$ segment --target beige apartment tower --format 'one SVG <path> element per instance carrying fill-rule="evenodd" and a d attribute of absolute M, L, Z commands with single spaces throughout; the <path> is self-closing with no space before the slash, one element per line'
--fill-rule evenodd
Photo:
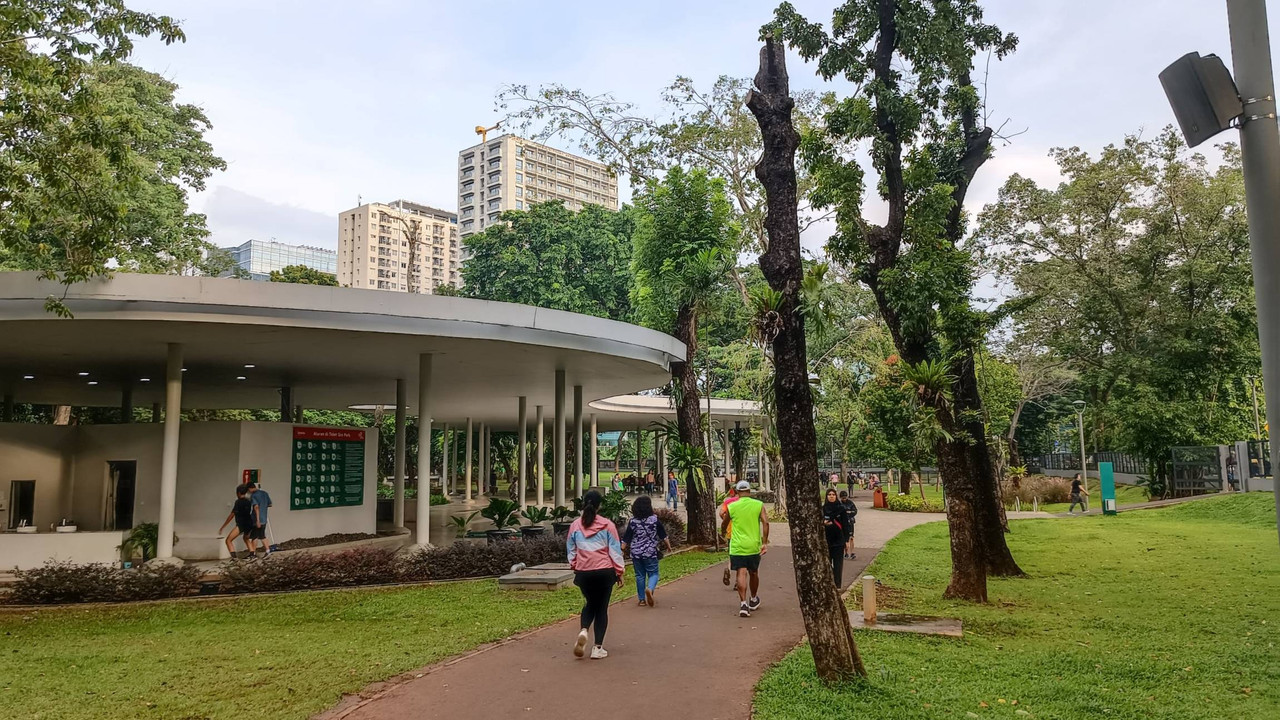
<path fill-rule="evenodd" d="M 402 200 L 391 203 L 370 203 L 339 213 L 338 274 L 339 286 L 432 294 L 442 286 L 459 287 L 459 245 L 457 217 L 454 213 Z"/>
<path fill-rule="evenodd" d="M 505 134 L 459 152 L 459 176 L 458 217 L 460 236 L 464 238 L 496 222 L 501 212 L 508 210 L 522 210 L 534 203 L 562 199 L 568 208 L 578 210 L 591 203 L 615 211 L 619 208 L 617 179 L 608 166 L 509 134 Z"/>

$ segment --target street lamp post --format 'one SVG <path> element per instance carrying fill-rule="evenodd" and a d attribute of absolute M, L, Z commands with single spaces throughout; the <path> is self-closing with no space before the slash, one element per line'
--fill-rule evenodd
<path fill-rule="evenodd" d="M 1255 431 L 1255 439 L 1260 441 L 1262 439 L 1261 432 L 1259 408 L 1257 400 L 1256 383 L 1258 378 L 1254 375 L 1248 376 L 1250 382 L 1253 408 Z"/>
<path fill-rule="evenodd" d="M 1078 400 L 1073 402 L 1078 418 L 1078 424 L 1081 466 L 1081 480 L 1086 493 L 1088 489 L 1086 453 L 1085 446 L 1085 438 L 1083 422 L 1083 414 L 1086 404 L 1084 400 Z"/>

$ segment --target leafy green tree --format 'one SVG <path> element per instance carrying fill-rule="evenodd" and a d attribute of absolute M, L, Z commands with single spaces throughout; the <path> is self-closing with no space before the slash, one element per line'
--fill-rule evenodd
<path fill-rule="evenodd" d="M 1013 279 L 1019 335 L 1031 346 L 1046 348 L 1079 370 L 1075 385 L 1088 403 L 1086 420 L 1093 449 L 1119 449 L 1139 454 L 1151 464 L 1153 475 L 1166 478 L 1170 446 L 1226 443 L 1251 433 L 1252 409 L 1247 378 L 1260 368 L 1240 155 L 1235 146 L 1223 146 L 1223 166 L 1211 171 L 1204 156 L 1189 152 L 1172 128 L 1151 139 L 1129 136 L 1122 144 L 1108 146 L 1095 158 L 1075 147 L 1052 152 L 1065 181 L 1052 190 L 1016 175 L 1003 186 L 999 201 L 983 211 L 979 236 L 992 263 Z"/>
<path fill-rule="evenodd" d="M 468 297 L 518 303 L 587 314 L 624 321 L 631 319 L 631 249 L 634 220 L 630 208 L 616 213 L 591 204 L 576 214 L 559 201 L 533 204 L 528 211 L 508 211 L 502 215 L 503 221 L 463 240 L 471 255 L 462 270 L 462 294 Z"/>
<path fill-rule="evenodd" d="M 985 601 L 987 574 L 1014 575 L 1021 573 L 1006 544 L 999 518 L 998 486 L 986 441 L 974 359 L 991 322 L 969 304 L 974 279 L 973 258 L 961 243 L 967 231 L 963 206 L 971 180 L 992 152 L 993 128 L 984 126 L 980 95 L 972 77 L 975 55 L 991 53 L 1001 58 L 1015 49 L 1017 39 L 986 22 L 977 0 L 899 0 L 873 4 L 849 0 L 835 9 L 831 32 L 801 16 L 790 3 L 782 3 L 766 32 L 782 37 L 827 80 L 838 77 L 855 85 L 854 95 L 836 102 L 825 116 L 825 125 L 805 135 L 800 150 L 815 184 L 809 196 L 816 206 L 836 210 L 837 230 L 827 245 L 834 259 L 849 266 L 871 290 L 908 371 L 917 372 L 929 365 L 933 381 L 947 380 L 951 387 L 933 387 L 926 393 L 939 425 L 935 450 L 947 492 L 953 571 L 945 596 Z M 875 187 L 889 209 L 883 225 L 864 217 L 864 172 L 854 148 L 869 146 L 871 164 L 880 178 Z"/>
<path fill-rule="evenodd" d="M 165 44 L 185 39 L 174 19 L 129 10 L 121 0 L 14 0 L 0 7 L 0 241 L 5 267 L 40 270 L 46 278 L 71 284 L 108 273 L 112 260 L 127 266 L 151 255 L 181 259 L 193 239 L 200 240 L 201 219 L 185 217 L 185 194 L 164 189 L 165 181 L 199 190 L 204 168 L 221 167 L 221 161 L 212 162 L 199 136 L 208 122 L 191 106 L 172 106 L 172 86 L 120 64 L 132 52 L 134 37 L 158 36 Z M 49 309 L 65 313 L 67 308 L 51 295 Z"/>
<path fill-rule="evenodd" d="M 338 286 L 337 276 L 303 265 L 289 265 L 278 271 L 274 270 L 269 273 L 269 281 L 274 282 L 329 286 Z"/>
<path fill-rule="evenodd" d="M 732 266 L 730 252 L 737 247 L 739 228 L 732 220 L 732 209 L 724 191 L 724 183 L 701 170 L 687 171 L 677 167 L 670 170 L 662 181 L 649 181 L 643 194 L 636 198 L 636 221 L 632 270 L 636 281 L 631 295 L 638 320 L 646 326 L 673 334 L 687 349 L 686 360 L 673 366 L 673 390 L 679 441 L 690 448 L 706 450 L 702 434 L 697 383 L 698 322 L 724 291 L 728 268 Z M 712 473 L 709 466 L 703 474 L 686 474 L 692 481 L 687 489 L 688 531 L 691 542 L 709 544 L 715 541 L 714 493 L 707 484 Z"/>

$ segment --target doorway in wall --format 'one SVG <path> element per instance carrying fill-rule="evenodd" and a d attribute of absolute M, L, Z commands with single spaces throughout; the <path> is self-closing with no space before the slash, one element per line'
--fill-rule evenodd
<path fill-rule="evenodd" d="M 34 525 L 34 502 L 35 480 L 16 480 L 10 482 L 10 508 L 8 524 L 10 528 L 16 528 L 22 525 Z"/>
<path fill-rule="evenodd" d="M 104 514 L 103 529 L 108 530 L 127 530 L 133 528 L 137 461 L 130 460 L 126 461 L 108 461 L 107 490 L 104 505 Z"/>

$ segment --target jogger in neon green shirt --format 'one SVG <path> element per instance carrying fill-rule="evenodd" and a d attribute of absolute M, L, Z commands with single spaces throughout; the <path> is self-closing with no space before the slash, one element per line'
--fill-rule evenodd
<path fill-rule="evenodd" d="M 722 533 L 732 527 L 729 546 L 730 568 L 738 574 L 736 585 L 740 599 L 739 616 L 747 617 L 760 606 L 759 590 L 759 567 L 761 556 L 767 552 L 769 532 L 769 523 L 764 503 L 750 497 L 751 485 L 745 480 L 739 482 L 736 487 L 739 499 L 721 510 Z"/>

